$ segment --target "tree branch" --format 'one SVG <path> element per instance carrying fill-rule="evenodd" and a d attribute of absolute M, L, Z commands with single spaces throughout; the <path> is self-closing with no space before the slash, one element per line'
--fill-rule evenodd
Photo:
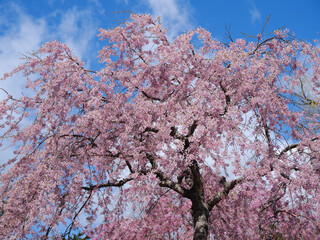
<path fill-rule="evenodd" d="M 74 224 L 75 219 L 76 219 L 81 212 L 88 202 L 92 195 L 92 190 L 89 194 L 89 195 L 81 207 L 76 213 L 73 218 L 71 223 L 70 223 L 66 229 L 64 235 L 63 233 L 63 237 L 68 236 L 66 235 L 70 235 L 70 233 Z"/>
<path fill-rule="evenodd" d="M 192 175 L 192 186 L 190 190 L 189 189 L 190 196 L 190 198 L 192 194 L 196 194 L 195 195 L 200 197 L 202 201 L 203 199 L 204 201 L 204 188 L 203 183 L 198 164 L 196 160 L 193 160 L 191 165 L 189 167 L 191 171 Z"/>
<path fill-rule="evenodd" d="M 299 143 L 295 143 L 297 144 L 293 144 L 289 145 L 282 150 L 278 155 L 279 158 L 285 153 L 291 150 L 292 149 L 293 149 L 299 146 L 301 144 Z"/>
<path fill-rule="evenodd" d="M 286 147 L 278 154 L 278 158 L 279 158 L 285 153 L 295 148 L 296 148 L 302 144 L 300 143 L 297 143 L 289 145 Z M 318 137 L 311 139 L 311 141 L 315 141 L 319 139 Z"/>
<path fill-rule="evenodd" d="M 227 196 L 232 189 L 235 188 L 236 185 L 240 183 L 244 180 L 244 178 L 241 178 L 234 180 L 230 182 L 224 182 L 224 190 L 219 192 L 220 193 L 215 194 L 212 198 L 207 201 L 207 203 L 209 207 L 209 211 L 223 199 L 223 197 Z"/>
<path fill-rule="evenodd" d="M 221 114 L 218 115 L 223 116 L 227 113 L 228 109 L 231 99 L 229 95 L 227 93 L 227 89 L 223 86 L 221 81 L 219 82 L 220 88 L 221 88 L 225 95 L 226 107 L 225 105 L 224 112 Z M 231 66 L 229 65 L 228 65 L 229 67 Z"/>
<path fill-rule="evenodd" d="M 128 177 L 130 178 L 125 178 L 117 182 L 108 181 L 107 183 L 98 185 L 91 185 L 87 187 L 86 186 L 80 187 L 84 190 L 89 191 L 94 191 L 92 190 L 108 187 L 120 187 L 127 183 L 128 182 L 133 180 L 135 178 L 132 178 Z"/>
<path fill-rule="evenodd" d="M 178 134 L 177 129 L 177 128 L 173 126 L 171 127 L 170 136 L 171 136 L 184 142 L 184 147 L 183 151 L 184 151 L 190 146 L 190 142 L 188 138 L 193 135 L 198 125 L 197 124 L 197 120 L 194 120 L 192 124 L 188 128 L 188 133 L 185 135 Z"/>
<path fill-rule="evenodd" d="M 160 171 L 156 171 L 155 173 L 157 177 L 158 177 L 160 181 L 159 185 L 162 187 L 166 187 L 171 189 L 183 196 L 186 197 L 187 191 L 188 190 L 184 188 L 177 183 L 176 183 L 170 179 L 166 176 Z"/>
<path fill-rule="evenodd" d="M 177 183 L 173 181 L 169 178 L 161 171 L 157 169 L 157 165 L 154 158 L 151 153 L 146 153 L 146 156 L 147 158 L 150 162 L 152 166 L 152 170 L 153 169 L 156 176 L 160 181 L 159 185 L 162 187 L 166 187 L 171 189 L 180 194 L 183 196 L 186 196 L 186 191 L 188 191 Z"/>
<path fill-rule="evenodd" d="M 302 217 L 307 219 L 313 223 L 316 227 L 319 233 L 320 231 L 320 226 L 312 219 L 310 217 L 298 214 L 295 214 L 289 211 L 285 210 L 279 210 L 276 212 L 281 213 L 286 213 L 298 219 L 300 218 L 298 217 Z"/>
<path fill-rule="evenodd" d="M 144 91 L 141 91 L 142 94 L 146 97 L 152 100 L 158 101 L 162 101 L 162 99 L 153 97 L 148 94 Z"/>

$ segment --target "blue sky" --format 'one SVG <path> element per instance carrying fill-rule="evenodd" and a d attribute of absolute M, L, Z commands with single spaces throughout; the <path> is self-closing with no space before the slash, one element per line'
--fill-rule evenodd
<path fill-rule="evenodd" d="M 111 28 L 117 26 L 119 20 L 126 19 L 130 15 L 123 13 L 109 13 L 120 11 L 130 11 L 136 13 L 149 13 L 155 16 L 162 15 L 162 22 L 169 30 L 171 40 L 180 33 L 201 26 L 209 30 L 213 36 L 221 41 L 225 41 L 225 25 L 231 26 L 231 33 L 234 38 L 244 38 L 243 32 L 247 34 L 254 35 L 260 32 L 269 14 L 272 15 L 265 32 L 269 32 L 283 26 L 294 32 L 298 38 L 309 41 L 320 38 L 320 0 L 270 0 L 266 1 L 258 0 L 231 0 L 227 1 L 209 0 L 79 0 L 48 0 L 44 1 L 18 0 L 0 0 L 0 76 L 20 63 L 21 54 L 28 53 L 38 49 L 43 42 L 55 39 L 67 43 L 74 53 L 86 62 L 86 65 L 95 68 L 97 52 L 102 43 L 97 41 L 97 28 Z"/>

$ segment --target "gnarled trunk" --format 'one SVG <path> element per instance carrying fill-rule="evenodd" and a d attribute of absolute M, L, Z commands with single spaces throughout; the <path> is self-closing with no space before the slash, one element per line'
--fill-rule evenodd
<path fill-rule="evenodd" d="M 208 234 L 208 224 L 209 212 L 207 204 L 203 202 L 199 199 L 192 201 L 192 213 L 194 228 L 193 240 L 207 240 Z"/>
<path fill-rule="evenodd" d="M 204 188 L 202 179 L 198 165 L 195 159 L 189 167 L 190 172 L 190 176 L 192 180 L 190 186 L 192 187 L 187 191 L 187 197 L 192 201 L 191 214 L 192 212 L 194 231 L 193 240 L 207 240 L 208 234 L 208 227 L 209 209 L 209 205 L 205 201 L 204 192 Z"/>

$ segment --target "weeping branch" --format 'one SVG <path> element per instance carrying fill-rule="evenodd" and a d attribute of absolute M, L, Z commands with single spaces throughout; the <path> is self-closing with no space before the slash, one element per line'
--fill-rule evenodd
<path fill-rule="evenodd" d="M 286 213 L 296 218 L 297 218 L 300 222 L 299 217 L 305 218 L 312 222 L 316 227 L 318 231 L 319 233 L 320 231 L 320 227 L 317 223 L 316 221 L 315 221 L 311 218 L 307 216 L 302 215 L 293 213 L 289 211 L 285 210 L 279 210 L 276 212 L 281 213 Z"/>
<path fill-rule="evenodd" d="M 89 195 L 86 200 L 78 211 L 74 216 L 71 223 L 70 223 L 65 231 L 65 233 L 63 235 L 64 237 L 68 235 L 70 235 L 72 228 L 74 224 L 75 219 L 76 219 L 86 205 L 90 199 L 92 195 L 92 190 L 89 194 Z"/>

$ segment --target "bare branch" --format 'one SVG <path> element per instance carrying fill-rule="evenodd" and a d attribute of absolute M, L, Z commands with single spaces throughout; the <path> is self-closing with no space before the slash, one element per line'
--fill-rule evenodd
<path fill-rule="evenodd" d="M 81 212 L 88 202 L 92 195 L 92 190 L 89 194 L 89 195 L 86 200 L 78 211 L 74 216 L 71 223 L 70 223 L 66 229 L 64 234 L 62 235 L 65 236 L 69 235 L 71 231 L 74 224 L 75 219 L 76 219 Z"/>
<path fill-rule="evenodd" d="M 230 24 L 228 25 L 225 24 L 225 28 L 226 32 L 225 34 L 227 39 L 228 39 L 232 42 L 234 42 L 234 41 L 231 34 L 231 25 Z"/>
<path fill-rule="evenodd" d="M 272 14 L 269 14 L 267 19 L 261 31 L 261 35 L 262 35 L 266 26 L 270 19 L 271 15 Z"/>
<path fill-rule="evenodd" d="M 144 91 L 141 91 L 142 94 L 146 97 L 153 100 L 158 101 L 162 101 L 162 99 L 154 97 L 151 96 Z"/>
<path fill-rule="evenodd" d="M 297 143 L 289 145 L 282 150 L 278 155 L 279 158 L 285 153 L 293 149 L 297 148 L 300 144 L 301 143 Z"/>
<path fill-rule="evenodd" d="M 302 144 L 300 143 L 297 143 L 289 145 L 282 150 L 278 155 L 279 158 L 284 154 L 289 151 L 296 148 Z M 319 139 L 318 137 L 316 138 L 311 139 L 311 141 L 315 141 Z"/>
<path fill-rule="evenodd" d="M 91 185 L 87 187 L 86 186 L 80 187 L 84 190 L 89 191 L 94 191 L 92 190 L 108 187 L 121 187 L 128 182 L 133 180 L 135 178 L 132 178 L 128 177 L 130 178 L 125 178 L 121 180 L 116 182 L 112 181 L 108 181 L 107 183 L 98 185 Z"/>
<path fill-rule="evenodd" d="M 319 232 L 320 232 L 320 226 L 312 219 L 310 217 L 298 214 L 295 214 L 289 211 L 285 210 L 279 210 L 276 212 L 282 213 L 286 213 L 298 219 L 300 218 L 298 217 L 302 217 L 307 219 L 313 223 L 316 227 Z"/>

